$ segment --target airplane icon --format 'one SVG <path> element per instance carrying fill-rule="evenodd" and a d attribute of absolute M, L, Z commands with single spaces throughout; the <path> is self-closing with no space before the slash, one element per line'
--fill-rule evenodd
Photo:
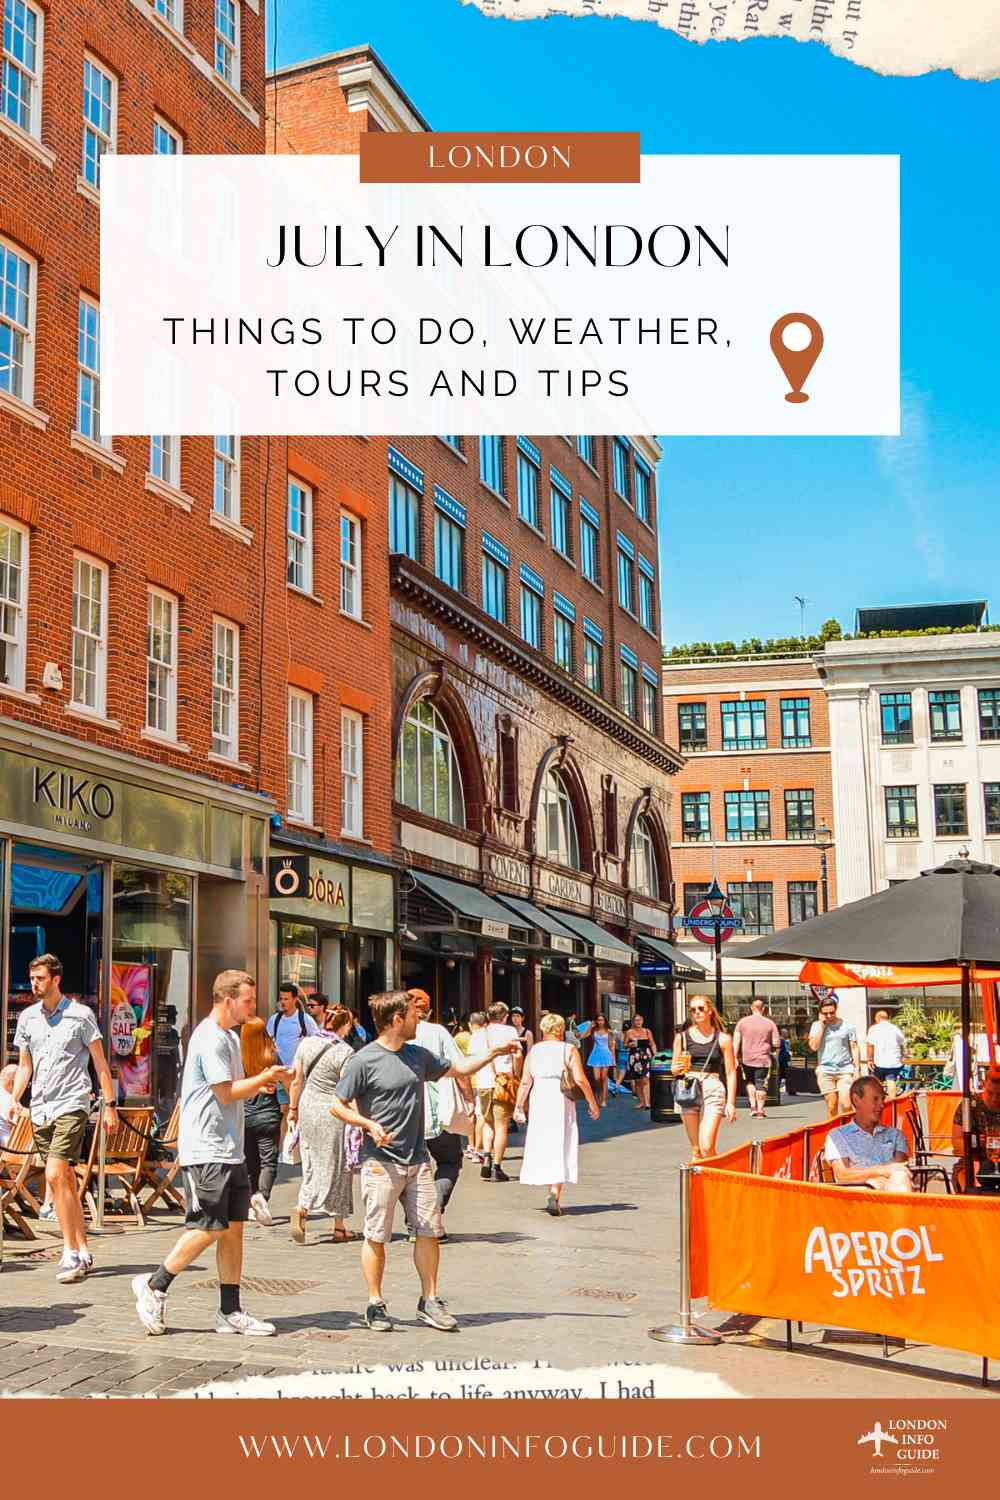
<path fill-rule="evenodd" d="M 882 1443 L 890 1443 L 897 1446 L 899 1440 L 883 1429 L 880 1422 L 876 1422 L 875 1426 L 872 1431 L 858 1439 L 858 1445 L 869 1443 L 874 1444 L 874 1457 L 882 1457 Z"/>

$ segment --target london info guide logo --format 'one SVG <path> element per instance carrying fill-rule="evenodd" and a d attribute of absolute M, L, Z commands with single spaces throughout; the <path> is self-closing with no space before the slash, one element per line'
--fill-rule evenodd
<path fill-rule="evenodd" d="M 871 1459 L 869 1473 L 899 1475 L 932 1473 L 945 1455 L 942 1442 L 949 1426 L 946 1419 L 930 1417 L 888 1417 L 877 1421 L 856 1439 L 857 1447 Z"/>

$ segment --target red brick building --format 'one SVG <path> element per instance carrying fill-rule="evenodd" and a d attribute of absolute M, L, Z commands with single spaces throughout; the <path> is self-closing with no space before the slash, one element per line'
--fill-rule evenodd
<path fill-rule="evenodd" d="M 678 910 L 688 914 L 712 881 L 714 844 L 719 882 L 745 919 L 745 934 L 727 942 L 724 958 L 724 995 L 728 1012 L 738 1016 L 754 992 L 767 996 L 776 1019 L 793 1018 L 802 1005 L 796 965 L 740 964 L 740 942 L 807 918 L 837 903 L 834 835 L 817 833 L 833 826 L 832 770 L 826 693 L 814 657 L 805 653 L 796 656 L 666 659 L 662 670 L 666 735 L 686 759 L 676 779 L 671 819 L 674 876 Z M 824 897 L 820 843 L 826 843 L 827 887 Z M 697 954 L 702 945 L 685 939 L 684 950 Z"/>
<path fill-rule="evenodd" d="M 220 455 L 212 438 L 103 438 L 100 423 L 98 183 L 104 153 L 259 152 L 263 145 L 264 19 L 257 1 L 121 0 L 41 6 L 27 0 L 3 0 L 3 87 L 0 99 L 0 754 L 3 1022 L 7 1048 L 27 992 L 27 962 L 38 950 L 53 949 L 65 962 L 65 990 L 95 1006 L 108 1035 L 123 1094 L 169 1106 L 177 1080 L 178 1046 L 219 967 L 266 967 L 265 866 L 269 801 L 261 761 L 257 539 L 262 523 L 263 453 L 249 440 Z"/>
<path fill-rule="evenodd" d="M 536 1015 L 540 1006 L 591 1015 L 602 1005 L 618 1020 L 639 1001 L 662 1031 L 666 984 L 637 997 L 638 936 L 655 945 L 670 933 L 669 779 L 681 762 L 666 745 L 660 715 L 655 440 L 623 437 L 519 437 L 491 438 L 461 436 L 399 439 L 365 446 L 357 488 L 387 509 L 392 649 L 392 730 L 386 741 L 395 770 L 392 829 L 395 858 L 404 868 L 400 899 L 401 978 L 426 987 L 445 1016 L 504 997 Z M 280 153 L 355 151 L 362 130 L 422 130 L 427 124 L 371 49 L 362 46 L 282 69 L 269 81 L 267 137 Z"/>

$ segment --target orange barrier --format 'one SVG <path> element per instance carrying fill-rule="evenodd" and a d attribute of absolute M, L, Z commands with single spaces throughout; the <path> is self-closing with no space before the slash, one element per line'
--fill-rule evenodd
<path fill-rule="evenodd" d="M 691 1297 L 707 1297 L 712 1306 L 733 1312 L 804 1321 L 919 1340 L 992 1358 L 1000 1358 L 1000 1303 L 993 1294 L 1000 1202 L 989 1198 L 883 1194 L 738 1174 L 706 1167 L 692 1174 Z M 733 1235 L 733 1224 L 753 1225 L 753 1234 Z"/>
<path fill-rule="evenodd" d="M 954 1115 L 963 1096 L 960 1092 L 930 1091 L 924 1094 L 927 1127 L 926 1132 L 926 1147 L 928 1151 L 948 1154 L 952 1153 L 952 1132 Z"/>
<path fill-rule="evenodd" d="M 767 1177 L 778 1177 L 801 1181 L 806 1177 L 808 1168 L 806 1153 L 806 1132 L 800 1129 L 770 1139 L 760 1143 L 758 1161 L 758 1174 Z"/>
<path fill-rule="evenodd" d="M 752 1165 L 753 1144 L 749 1142 L 709 1159 L 712 1167 L 744 1173 L 750 1173 Z"/>

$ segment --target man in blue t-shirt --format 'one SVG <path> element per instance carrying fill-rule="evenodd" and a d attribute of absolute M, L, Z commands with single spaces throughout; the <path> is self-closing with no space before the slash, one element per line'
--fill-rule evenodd
<path fill-rule="evenodd" d="M 274 1042 L 281 1064 L 288 1069 L 293 1069 L 296 1053 L 301 1042 L 305 1037 L 319 1034 L 320 1028 L 310 1015 L 306 1015 L 298 985 L 291 981 L 283 981 L 278 987 L 278 1008 L 268 1020 L 265 1030 Z M 275 1092 L 281 1112 L 280 1138 L 283 1142 L 287 1127 L 287 1119 L 289 1104 L 289 1096 L 285 1087 L 279 1086 Z"/>

